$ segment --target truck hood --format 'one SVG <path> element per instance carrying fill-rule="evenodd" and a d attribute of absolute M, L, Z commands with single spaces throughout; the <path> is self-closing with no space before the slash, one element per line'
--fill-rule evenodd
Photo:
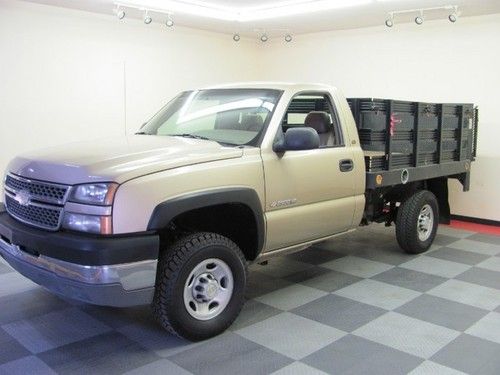
<path fill-rule="evenodd" d="M 47 149 L 19 156 L 9 164 L 8 170 L 13 173 L 24 177 L 65 184 L 78 184 L 83 183 L 112 181 L 120 183 L 141 176 L 165 170 L 196 164 L 241 157 L 243 153 L 243 149 L 236 147 L 225 147 L 216 142 L 187 138 L 164 136 L 134 135 L 125 137 L 74 143 Z"/>

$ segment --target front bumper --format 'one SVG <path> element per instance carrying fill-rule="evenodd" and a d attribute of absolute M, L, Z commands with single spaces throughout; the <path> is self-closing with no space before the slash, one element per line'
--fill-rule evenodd
<path fill-rule="evenodd" d="M 122 307 L 149 304 L 153 298 L 156 275 L 159 240 L 157 235 L 151 234 L 142 236 L 97 238 L 65 233 L 55 233 L 43 232 L 15 221 L 4 212 L 0 212 L 0 254 L 15 270 L 36 283 L 59 295 L 97 305 Z M 66 251 L 63 259 L 47 255 L 55 251 L 51 245 L 58 239 L 57 254 L 62 248 Z M 142 254 L 141 260 L 136 248 L 148 248 Z M 67 261 L 71 259 L 78 259 L 84 257 L 83 262 Z M 111 264 L 102 264 L 108 259 L 116 260 Z M 132 257 L 133 261 L 128 261 Z"/>

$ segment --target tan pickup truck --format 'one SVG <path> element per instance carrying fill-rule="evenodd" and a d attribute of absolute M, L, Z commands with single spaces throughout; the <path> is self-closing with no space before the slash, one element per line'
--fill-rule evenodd
<path fill-rule="evenodd" d="M 0 253 L 11 266 L 25 276 L 57 294 L 94 304 L 123 307 L 150 303 L 155 316 L 163 327 L 190 340 L 201 340 L 221 333 L 235 320 L 244 302 L 248 262 L 261 262 L 271 256 L 304 249 L 314 243 L 346 233 L 371 222 L 395 223 L 398 244 L 409 253 L 425 252 L 433 242 L 439 221 L 449 220 L 447 179 L 456 177 L 468 191 L 471 162 L 474 158 L 477 129 L 476 111 L 471 104 L 435 104 L 377 99 L 345 99 L 337 89 L 323 85 L 252 83 L 225 86 L 182 92 L 157 113 L 134 135 L 49 149 L 17 157 L 9 164 L 4 183 L 4 203 L 0 208 Z"/>

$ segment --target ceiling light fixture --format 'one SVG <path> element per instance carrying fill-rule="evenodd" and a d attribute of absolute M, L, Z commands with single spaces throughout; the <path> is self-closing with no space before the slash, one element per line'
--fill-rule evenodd
<path fill-rule="evenodd" d="M 165 23 L 166 26 L 169 27 L 173 27 L 174 25 L 174 21 L 172 19 L 170 14 L 169 14 Z"/>
<path fill-rule="evenodd" d="M 143 22 L 144 20 L 144 23 L 148 25 L 151 24 L 152 20 L 152 17 L 148 15 L 148 13 L 146 10 L 144 17 Z"/>
<path fill-rule="evenodd" d="M 415 18 L 415 23 L 418 25 L 422 25 L 424 22 L 423 10 L 420 15 L 416 17 Z"/>
<path fill-rule="evenodd" d="M 119 6 L 138 9 L 142 9 L 146 8 L 157 13 L 169 13 L 174 12 L 227 21 L 248 22 L 298 15 L 302 15 L 316 12 L 362 5 L 371 3 L 374 0 L 293 0 L 277 1 L 257 6 L 250 7 L 222 6 L 199 0 L 122 0 L 114 3 Z"/>
<path fill-rule="evenodd" d="M 120 9 L 120 7 L 118 7 L 117 10 L 117 18 L 120 20 L 124 19 L 126 15 L 125 11 Z"/>
<path fill-rule="evenodd" d="M 285 39 L 286 42 L 289 43 L 293 40 L 292 36 L 289 34 L 287 34 L 284 39 Z"/>
<path fill-rule="evenodd" d="M 456 6 L 453 11 L 448 17 L 449 21 L 453 23 L 457 22 L 458 18 L 458 9 Z"/>
<path fill-rule="evenodd" d="M 233 36 L 233 40 L 236 42 L 239 42 L 240 40 L 241 39 L 239 34 L 237 33 L 236 32 Z"/>
<path fill-rule="evenodd" d="M 394 25 L 394 17 L 393 13 L 390 13 L 388 18 L 386 19 L 385 24 L 388 28 L 392 28 Z"/>
<path fill-rule="evenodd" d="M 269 39 L 267 34 L 262 34 L 261 39 L 260 37 L 261 42 L 265 43 L 265 42 L 269 41 L 267 40 Z"/>

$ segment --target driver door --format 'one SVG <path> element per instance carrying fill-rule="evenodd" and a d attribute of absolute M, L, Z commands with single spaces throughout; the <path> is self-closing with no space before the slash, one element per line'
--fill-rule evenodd
<path fill-rule="evenodd" d="M 321 117 L 326 118 L 325 113 L 329 116 L 331 134 L 326 133 L 320 134 L 320 139 L 325 139 L 318 149 L 299 151 L 287 151 L 281 155 L 270 151 L 263 154 L 263 160 L 265 177 L 267 234 L 266 252 L 330 236 L 347 230 L 351 227 L 355 210 L 354 187 L 354 173 L 344 166 L 353 160 L 353 155 L 345 143 L 333 102 L 328 93 L 311 93 L 297 95 L 290 103 L 282 123 L 282 131 L 286 132 L 289 128 L 297 126 L 312 126 L 307 117 L 310 112 L 320 112 Z"/>

